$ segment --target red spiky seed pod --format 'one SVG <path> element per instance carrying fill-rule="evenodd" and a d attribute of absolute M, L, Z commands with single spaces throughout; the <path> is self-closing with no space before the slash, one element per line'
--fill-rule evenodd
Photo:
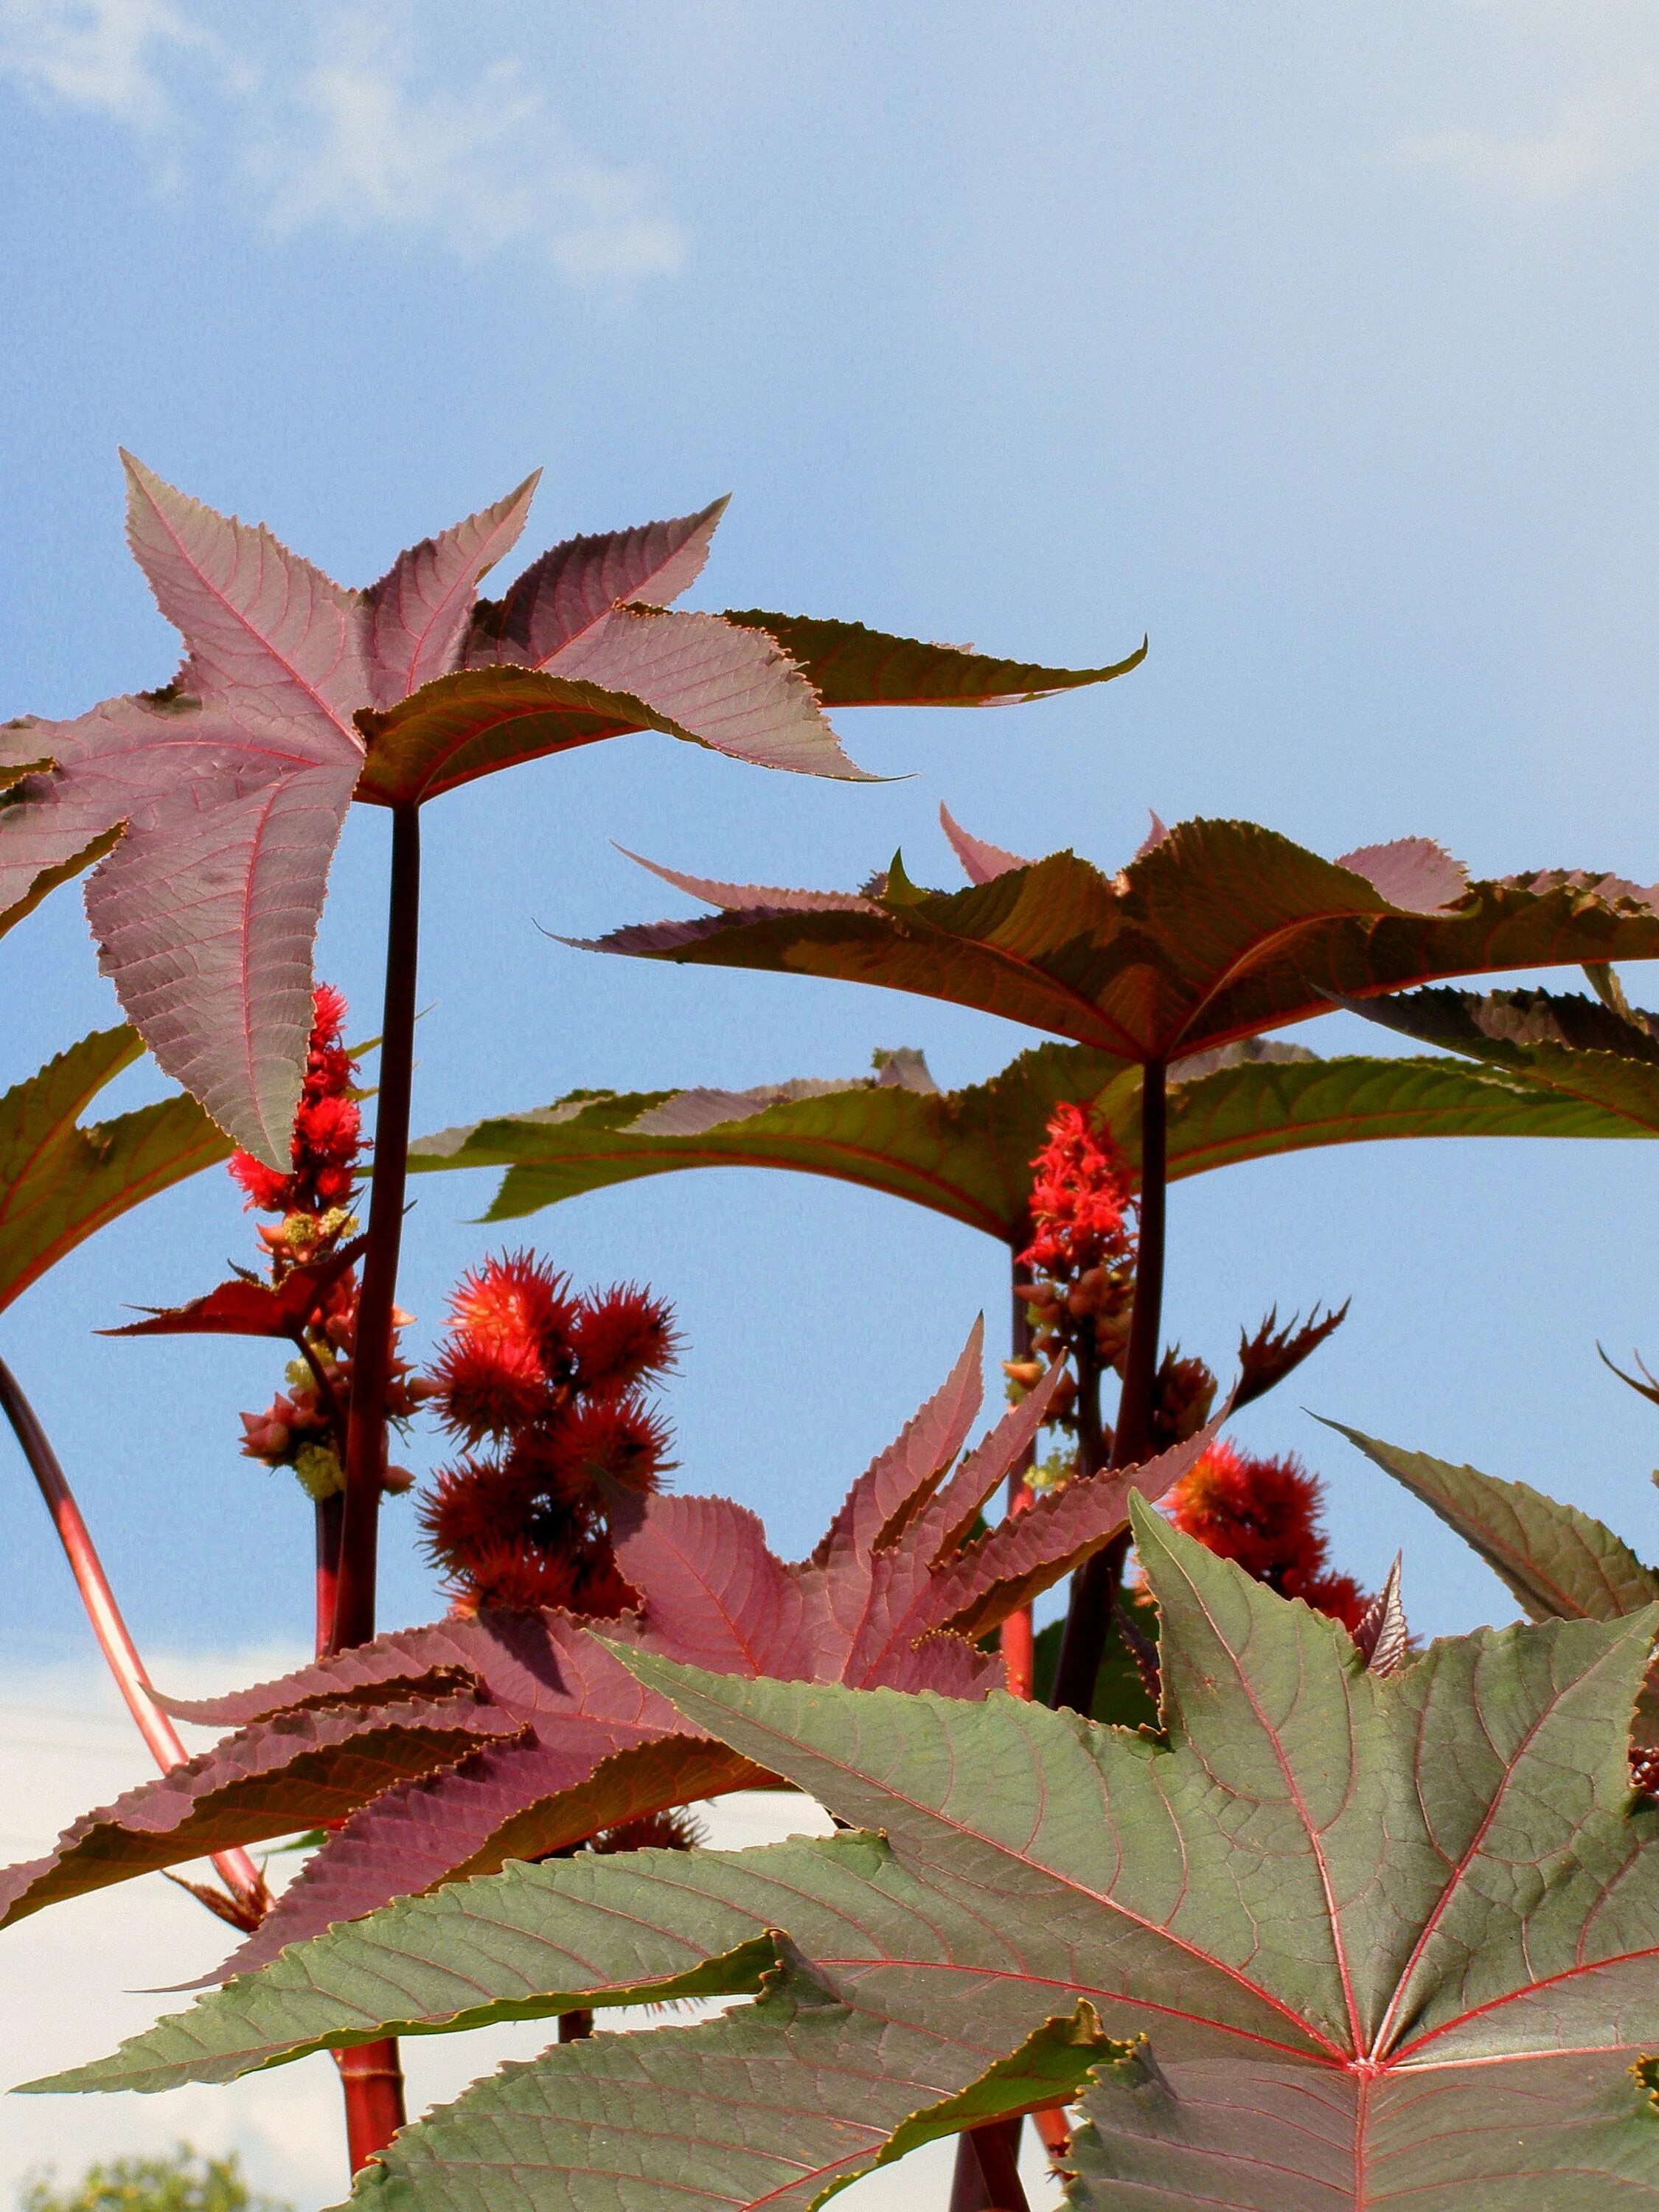
<path fill-rule="evenodd" d="M 1318 1522 L 1322 1505 L 1322 1485 L 1292 1455 L 1273 1459 L 1247 1456 L 1223 1439 L 1217 1441 L 1171 1492 L 1165 1507 L 1176 1526 L 1287 1598 L 1297 1598 L 1352 1629 L 1369 1601 L 1354 1580 L 1329 1569 L 1327 1539 Z"/>
<path fill-rule="evenodd" d="M 640 1398 L 628 1395 L 579 1399 L 568 1408 L 548 1437 L 546 1445 L 559 1494 L 570 1501 L 602 1505 L 607 1483 L 642 1493 L 654 1490 L 665 1463 L 669 1438 L 665 1424 Z"/>
<path fill-rule="evenodd" d="M 635 1284 L 617 1285 L 601 1296 L 589 1293 L 576 1309 L 573 1336 L 576 1388 L 584 1394 L 594 1391 L 623 1392 L 647 1377 L 665 1374 L 675 1365 L 678 1346 L 669 1305 Z"/>

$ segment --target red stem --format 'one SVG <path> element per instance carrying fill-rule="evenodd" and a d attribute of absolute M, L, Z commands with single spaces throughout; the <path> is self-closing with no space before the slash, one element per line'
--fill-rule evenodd
<path fill-rule="evenodd" d="M 1000 1645 L 1004 1662 L 1006 1688 L 1012 1694 L 1029 1700 L 1033 1696 L 1035 1682 L 1035 1644 L 1032 1607 L 1029 1601 L 1006 1618 L 1000 1631 Z M 1031 1335 L 1028 1304 L 1018 1286 L 1020 1270 L 1017 1256 L 1013 1262 L 1012 1352 L 1014 1361 L 1024 1361 L 1030 1358 Z M 1011 1517 L 1030 1509 L 1036 1498 L 1027 1479 L 1035 1461 L 1035 1444 L 1029 1447 L 1007 1479 L 1007 1510 Z M 1015 1240 L 1014 1253 L 1023 1249 L 1024 1238 Z"/>
<path fill-rule="evenodd" d="M 343 1516 L 343 1495 L 337 1492 L 315 1502 L 314 1511 L 316 1539 L 315 1596 L 315 1650 L 319 1657 L 331 1648 L 337 1607 L 340 1549 Z"/>
<path fill-rule="evenodd" d="M 386 966 L 370 1214 L 352 1358 L 352 1382 L 337 1541 L 319 1512 L 319 1616 L 328 1608 L 327 1649 L 333 1652 L 370 1640 L 374 1632 L 379 1516 L 386 1456 L 386 1403 L 393 1353 L 393 1316 L 405 1191 L 418 957 L 420 842 L 418 810 L 411 806 L 393 811 Z M 387 2147 L 406 2117 L 397 2040 L 388 2038 L 334 2054 L 343 2083 L 350 2160 L 354 2173 Z M 334 1559 L 331 1591 L 328 1553 Z"/>
<path fill-rule="evenodd" d="M 1156 1060 L 1143 1067 L 1141 1169 L 1135 1290 L 1111 1463 L 1115 1469 L 1134 1466 L 1149 1456 L 1162 1322 L 1167 1178 L 1167 1121 L 1165 1068 Z M 1074 1573 L 1051 1704 L 1089 1714 L 1129 1545 L 1127 1528 Z M 1085 1346 L 1079 1355 L 1079 1473 L 1094 1472 L 1101 1464 L 1098 1370 Z"/>
<path fill-rule="evenodd" d="M 420 842 L 418 810 L 409 805 L 393 811 L 388 937 L 372 1200 L 354 1347 L 338 1589 L 331 1647 L 336 1651 L 371 1639 L 374 1632 L 378 1525 L 386 1453 L 385 1407 L 392 1354 L 392 1322 L 405 1192 L 418 951 Z"/>
<path fill-rule="evenodd" d="M 144 1742 L 163 1772 L 185 1763 L 188 1754 L 169 1719 L 155 1703 L 154 1689 L 114 1597 L 88 1528 L 54 1451 L 33 1410 L 6 1363 L 0 1359 L 0 1403 L 49 1509 L 99 1646 Z M 246 1851 L 237 1849 L 213 1854 L 212 1863 L 243 1914 L 262 1918 L 270 1902 L 262 1876 Z"/>

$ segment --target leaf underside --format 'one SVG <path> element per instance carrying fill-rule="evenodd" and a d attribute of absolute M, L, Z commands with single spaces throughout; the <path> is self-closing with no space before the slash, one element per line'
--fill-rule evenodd
<path fill-rule="evenodd" d="M 117 2057 L 35 2087 L 152 2088 L 231 2075 L 335 2044 L 699 1990 L 757 1996 L 719 2020 L 562 2045 L 498 2073 L 398 2136 L 353 2200 L 408 2212 L 518 2206 L 806 2206 L 906 2140 L 1083 2094 L 1074 2186 L 1080 2204 L 1268 2212 L 1367 2212 L 1389 2203 L 1576 2212 L 1659 2200 L 1659 2128 L 1634 2065 L 1659 2039 L 1659 1810 L 1628 1788 L 1627 1732 L 1659 1608 L 1613 1621 L 1555 1621 L 1441 1641 L 1394 1676 L 1370 1675 L 1345 1632 L 1136 1509 L 1135 1539 L 1160 1612 L 1164 1735 L 1125 1732 L 996 1695 L 984 1703 L 707 1674 L 619 1646 L 618 1656 L 697 1725 L 821 1800 L 848 1832 L 739 1853 L 654 1853 L 519 1866 L 333 1930 L 127 2043 Z"/>

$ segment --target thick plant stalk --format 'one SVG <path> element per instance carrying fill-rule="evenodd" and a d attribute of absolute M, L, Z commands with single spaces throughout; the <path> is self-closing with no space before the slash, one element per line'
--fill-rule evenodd
<path fill-rule="evenodd" d="M 326 1648 L 334 1652 L 371 1639 L 374 1632 L 379 1521 L 386 1455 L 386 1403 L 392 1356 L 393 1318 L 405 1190 L 417 973 L 420 874 L 419 815 L 410 805 L 393 811 L 387 951 L 370 1216 L 355 1339 L 343 1499 Z M 345 2100 L 349 2158 L 354 2173 L 387 2146 L 406 2117 L 397 2041 L 390 2038 L 335 2053 Z M 326 1561 L 319 1559 L 319 1611 L 325 1599 Z"/>
<path fill-rule="evenodd" d="M 949 2212 L 1028 2212 L 1028 2201 L 1018 2171 L 1018 2149 L 1021 2123 L 1018 2119 L 994 2122 L 964 2133 L 958 2140 L 957 2154 Z"/>
<path fill-rule="evenodd" d="M 144 1742 L 163 1772 L 185 1763 L 189 1755 L 168 1718 L 155 1702 L 154 1689 L 113 1595 L 90 1534 L 56 1455 L 32 1407 L 6 1363 L 0 1359 L 0 1402 L 49 1510 L 100 1650 Z M 236 1849 L 213 1855 L 212 1863 L 240 1912 L 241 1923 L 257 1923 L 269 1908 L 270 1899 L 260 1873 L 246 1850 Z"/>
<path fill-rule="evenodd" d="M 1029 1601 L 1004 1620 L 999 1643 L 1004 1662 L 1006 1687 L 1012 1694 L 1029 1700 L 1035 1692 L 1035 1644 L 1032 1607 Z M 1018 1363 L 1030 1358 L 1031 1334 L 1028 1305 L 1018 1287 L 1019 1269 L 1017 1257 L 1013 1262 L 1014 1287 L 1012 1298 L 1012 1357 Z M 1027 1478 L 1035 1460 L 1035 1446 L 1029 1447 L 1007 1479 L 1007 1511 L 1011 1516 L 1025 1511 L 1036 1502 Z"/>
<path fill-rule="evenodd" d="M 339 1492 L 314 1504 L 316 1541 L 315 1586 L 315 1650 L 320 1657 L 331 1650 L 337 1610 L 340 1552 L 343 1518 L 343 1495 Z"/>
<path fill-rule="evenodd" d="M 1117 1469 L 1133 1466 L 1149 1457 L 1162 1322 L 1167 1175 L 1165 1068 L 1154 1061 L 1143 1068 L 1141 1176 L 1135 1290 L 1111 1463 Z M 1126 1531 L 1089 1560 L 1073 1577 L 1051 1704 L 1086 1713 L 1092 1710 L 1095 1686 L 1129 1546 Z M 1091 1473 L 1100 1465 L 1099 1376 L 1086 1356 L 1079 1357 L 1079 1473 Z"/>
<path fill-rule="evenodd" d="M 331 1648 L 336 1651 L 368 1640 L 374 1636 L 378 1528 L 386 1458 L 386 1401 L 392 1360 L 393 1315 L 405 1191 L 417 967 L 420 860 L 419 814 L 414 806 L 393 810 L 389 922 L 372 1200 L 354 1349 L 338 1586 Z"/>

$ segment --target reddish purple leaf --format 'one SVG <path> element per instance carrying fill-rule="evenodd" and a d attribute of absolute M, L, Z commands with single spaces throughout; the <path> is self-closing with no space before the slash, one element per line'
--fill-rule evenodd
<path fill-rule="evenodd" d="M 519 1717 L 464 1695 L 436 1700 L 392 1701 L 372 1709 L 356 1706 L 285 1712 L 258 1723 L 73 1824 L 48 1856 L 0 1872 L 0 1927 L 54 1902 L 236 1844 L 252 1843 L 335 1820 L 413 1774 L 426 1773 L 464 1754 L 483 1738 L 514 1735 L 523 1727 Z"/>
<path fill-rule="evenodd" d="M 1470 884 L 1466 869 L 1433 840 L 1409 838 L 1360 848 L 1339 857 L 1336 864 L 1361 876 L 1396 908 L 1428 915 L 1457 904 L 1468 894 Z"/>
<path fill-rule="evenodd" d="M 811 1559 L 788 1566 L 771 1554 L 757 1516 L 722 1498 L 662 1496 L 617 1500 L 612 1516 L 619 1566 L 641 1601 L 639 1614 L 597 1624 L 606 1638 L 724 1672 L 981 1697 L 1001 1679 L 1001 1662 L 958 1632 L 967 1619 L 978 1636 L 1121 1527 L 1130 1488 L 1158 1489 L 1180 1466 L 1073 1485 L 1063 1501 L 1021 1516 L 1020 1533 L 966 1542 L 980 1508 L 1021 1459 L 1046 1411 L 1051 1376 L 947 1474 L 978 1407 L 981 1340 L 978 1328 L 947 1382 L 856 1483 Z M 486 1613 L 389 1636 L 225 1699 L 167 1705 L 183 1718 L 241 1727 L 231 1746 L 293 1723 L 357 1737 L 380 1713 L 447 1688 L 459 1705 L 482 1699 L 503 1741 L 359 1794 L 341 1826 L 223 1972 L 242 1972 L 302 1937 L 403 1895 L 568 1847 L 619 1821 L 766 1779 L 763 1771 L 697 1735 L 577 1621 L 560 1613 Z"/>
<path fill-rule="evenodd" d="M 728 502 L 722 497 L 696 514 L 619 532 L 577 537 L 556 545 L 528 567 L 498 602 L 481 602 L 476 611 L 463 664 L 469 668 L 507 664 L 541 670 L 576 638 L 629 602 L 665 608 L 694 582 L 706 563 L 710 540 Z"/>
<path fill-rule="evenodd" d="M 875 902 L 860 894 L 794 890 L 767 885 L 744 885 L 693 876 L 670 868 L 620 846 L 617 848 L 642 868 L 689 895 L 727 911 L 741 914 L 777 912 L 879 912 Z"/>
<path fill-rule="evenodd" d="M 811 1565 L 833 1569 L 848 1560 L 865 1565 L 876 1547 L 895 1541 L 921 1503 L 931 1496 L 965 1440 L 982 1400 L 983 1316 L 975 1324 L 951 1375 L 854 1485 L 811 1556 Z"/>
<path fill-rule="evenodd" d="M 503 500 L 399 555 L 390 571 L 365 594 L 368 611 L 373 707 L 385 708 L 454 669 L 474 613 L 478 581 L 512 549 L 521 532 L 541 472 L 538 470 Z"/>
<path fill-rule="evenodd" d="M 979 884 L 994 880 L 997 876 L 1031 865 L 1028 860 L 1005 848 L 973 836 L 958 824 L 941 802 L 939 817 L 945 833 L 971 883 Z"/>
<path fill-rule="evenodd" d="M 279 1286 L 242 1277 L 231 1278 L 202 1297 L 173 1310 L 150 1310 L 145 1320 L 97 1333 L 111 1337 L 177 1334 L 222 1334 L 261 1337 L 296 1338 L 325 1291 L 362 1256 L 368 1239 L 359 1238 L 321 1261 L 291 1268 Z"/>

